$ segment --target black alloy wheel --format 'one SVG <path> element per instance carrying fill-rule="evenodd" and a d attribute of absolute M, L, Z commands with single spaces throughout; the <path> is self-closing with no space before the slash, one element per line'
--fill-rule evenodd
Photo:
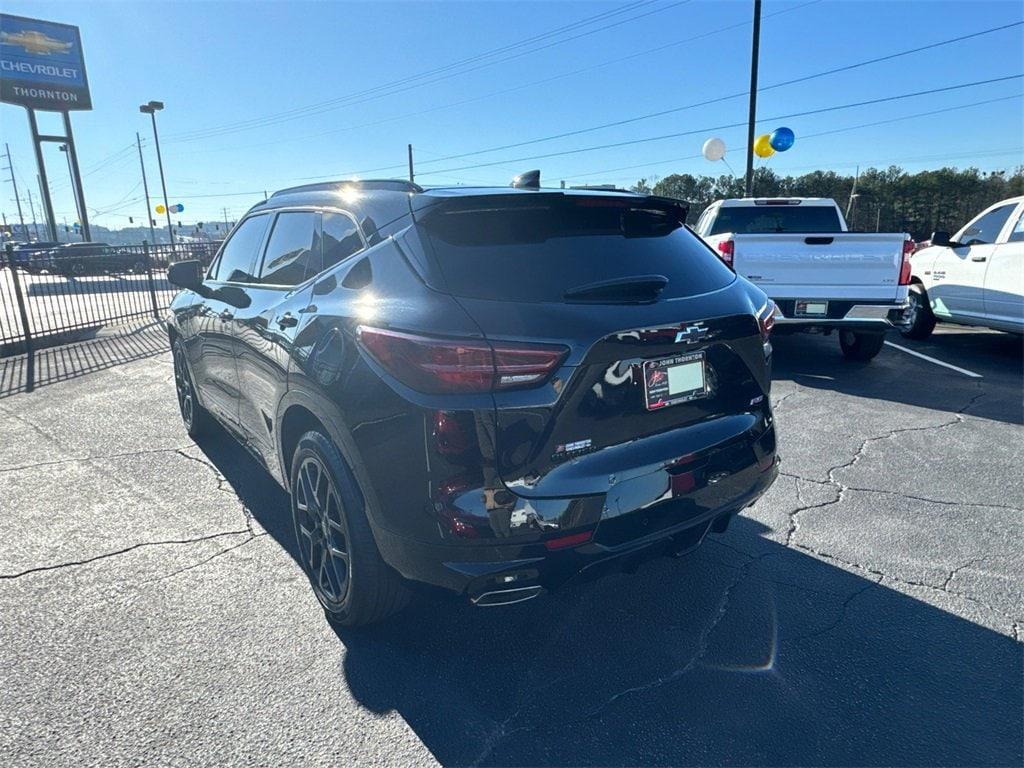
<path fill-rule="evenodd" d="M 366 515 L 364 498 L 351 471 L 333 442 L 319 431 L 313 430 L 301 435 L 291 463 L 291 503 L 299 560 L 329 621 L 342 626 L 357 626 L 376 622 L 400 610 L 408 602 L 409 594 L 402 578 L 381 557 Z"/>
<path fill-rule="evenodd" d="M 195 389 L 187 363 L 184 347 L 180 339 L 174 341 L 172 349 L 176 394 L 183 423 L 189 436 L 194 439 L 202 435 L 206 430 L 208 423 L 208 414 L 197 401 Z"/>
<path fill-rule="evenodd" d="M 350 557 L 348 547 L 349 536 L 347 524 L 338 490 L 329 472 L 319 457 L 312 454 L 304 457 L 297 469 L 297 482 L 293 489 L 293 514 L 301 561 L 315 593 L 325 609 L 331 612 L 341 611 L 344 607 L 350 583 Z"/>

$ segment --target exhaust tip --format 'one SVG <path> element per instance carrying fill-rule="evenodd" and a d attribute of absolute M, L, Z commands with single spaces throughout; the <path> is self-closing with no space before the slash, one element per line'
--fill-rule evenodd
<path fill-rule="evenodd" d="M 522 587 L 504 590 L 498 590 L 485 592 L 472 599 L 473 604 L 482 607 L 488 607 L 508 605 L 526 601 L 537 597 L 544 591 L 542 586 L 537 585 Z"/>

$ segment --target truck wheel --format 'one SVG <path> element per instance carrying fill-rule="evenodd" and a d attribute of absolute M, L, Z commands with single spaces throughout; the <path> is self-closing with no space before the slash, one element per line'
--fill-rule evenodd
<path fill-rule="evenodd" d="M 862 362 L 867 362 L 873 359 L 880 351 L 884 342 L 885 334 L 876 332 L 855 332 L 847 330 L 841 330 L 839 334 L 840 343 L 843 355 L 850 360 Z"/>
<path fill-rule="evenodd" d="M 913 284 L 909 287 L 908 296 L 909 306 L 904 315 L 904 323 L 899 332 L 906 338 L 920 340 L 927 339 L 932 333 L 936 324 L 936 319 L 931 309 L 927 294 L 923 286 L 919 284 Z"/>
<path fill-rule="evenodd" d="M 343 626 L 357 626 L 377 622 L 401 609 L 408 600 L 409 594 L 400 575 L 389 567 L 380 555 L 366 516 L 363 499 L 354 479 L 338 450 L 326 436 L 315 430 L 304 433 L 299 440 L 291 465 L 291 503 L 295 531 L 301 564 L 329 621 Z"/>

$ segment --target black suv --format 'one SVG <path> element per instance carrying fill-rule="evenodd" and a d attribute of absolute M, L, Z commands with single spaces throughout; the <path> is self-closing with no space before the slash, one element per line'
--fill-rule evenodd
<path fill-rule="evenodd" d="M 762 495 L 776 477 L 776 437 L 769 403 L 772 306 L 763 292 L 732 272 L 685 226 L 686 206 L 678 201 L 621 192 L 496 188 L 424 189 L 402 181 L 328 183 L 285 190 L 252 208 L 237 224 L 204 276 L 197 260 L 172 264 L 168 278 L 185 290 L 174 299 L 168 319 L 180 409 L 189 434 L 195 436 L 215 417 L 289 490 L 301 562 L 330 619 L 350 625 L 375 621 L 399 608 L 409 593 L 405 579 L 439 585 L 488 607 L 527 600 L 568 580 L 634 565 L 644 557 L 688 551 Z"/>

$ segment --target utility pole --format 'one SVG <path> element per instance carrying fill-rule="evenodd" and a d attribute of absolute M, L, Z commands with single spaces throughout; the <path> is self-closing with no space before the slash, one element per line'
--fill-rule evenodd
<path fill-rule="evenodd" d="M 745 193 L 747 197 L 753 197 L 753 163 L 755 132 L 759 53 L 759 45 L 761 10 L 761 0 L 754 0 L 754 8 L 751 59 L 751 69 L 749 105 L 747 153 L 746 162 Z"/>
<path fill-rule="evenodd" d="M 150 233 L 150 243 L 154 245 L 156 244 L 150 200 L 148 189 L 148 185 L 141 147 L 141 140 L 138 132 L 136 132 L 137 144 L 145 196 L 146 214 L 146 220 Z"/>
<path fill-rule="evenodd" d="M 39 240 L 39 231 L 34 210 L 34 206 L 32 196 L 32 192 L 30 188 L 27 191 L 33 227 L 35 232 L 37 243 Z"/>
<path fill-rule="evenodd" d="M 164 200 L 164 204 L 167 223 L 172 250 L 175 243 L 174 235 L 170 215 L 170 208 L 167 193 L 158 136 L 155 114 L 164 108 L 164 103 L 156 101 L 151 101 L 146 104 L 140 106 L 140 111 L 151 115 L 155 146 L 158 159 L 158 164 Z"/>
<path fill-rule="evenodd" d="M 225 238 L 230 228 L 228 220 L 228 216 L 226 207 L 222 208 L 223 213 L 225 226 Z"/>
<path fill-rule="evenodd" d="M 7 170 L 10 171 L 10 180 L 14 190 L 19 218 L 24 239 L 27 241 L 28 235 L 23 216 L 20 199 L 14 174 L 13 163 L 11 158 L 8 144 L 5 141 L 5 151 L 8 164 Z"/>
<path fill-rule="evenodd" d="M 413 151 L 413 147 L 411 143 L 407 145 L 408 154 L 408 158 L 409 178 L 410 183 L 414 183 L 414 168 Z"/>

